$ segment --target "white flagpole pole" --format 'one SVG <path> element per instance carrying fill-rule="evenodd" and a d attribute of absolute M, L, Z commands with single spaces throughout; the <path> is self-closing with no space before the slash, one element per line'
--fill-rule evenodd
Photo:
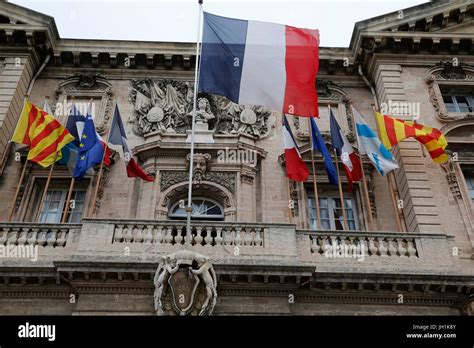
<path fill-rule="evenodd" d="M 194 152 L 195 132 L 196 108 L 198 89 L 198 84 L 200 64 L 199 65 L 200 50 L 201 22 L 202 12 L 202 8 L 203 0 L 198 0 L 199 5 L 197 34 L 196 49 L 195 76 L 194 88 L 193 103 L 192 121 L 191 140 L 190 159 L 189 170 L 188 193 L 188 204 L 186 209 L 187 213 L 186 238 L 186 244 L 190 245 L 192 240 L 191 231 L 192 198 L 193 165 Z"/>

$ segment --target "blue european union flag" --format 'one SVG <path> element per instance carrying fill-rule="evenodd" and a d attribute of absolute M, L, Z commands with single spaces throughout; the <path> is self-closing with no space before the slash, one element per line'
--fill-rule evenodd
<path fill-rule="evenodd" d="M 76 164 L 81 140 L 79 135 L 82 131 L 84 127 L 85 117 L 79 112 L 77 108 L 73 105 L 70 111 L 66 124 L 66 128 L 69 132 L 75 138 L 74 141 L 69 143 L 61 149 L 62 157 L 57 163 L 61 165 L 66 165 L 73 176 Z"/>
<path fill-rule="evenodd" d="M 90 115 L 87 115 L 84 125 L 84 129 L 81 137 L 81 141 L 79 146 L 79 150 L 78 157 L 76 165 L 74 172 L 73 177 L 79 180 L 83 178 L 87 170 L 95 165 L 100 164 L 102 160 L 103 156 L 103 148 L 101 143 L 98 138 L 92 118 Z"/>
<path fill-rule="evenodd" d="M 319 130 L 312 116 L 311 118 L 310 116 L 311 132 L 313 146 L 313 150 L 319 151 L 323 155 L 324 163 L 328 178 L 330 183 L 336 185 L 338 184 L 338 181 L 336 169 L 332 161 L 331 156 L 326 146 Z"/>

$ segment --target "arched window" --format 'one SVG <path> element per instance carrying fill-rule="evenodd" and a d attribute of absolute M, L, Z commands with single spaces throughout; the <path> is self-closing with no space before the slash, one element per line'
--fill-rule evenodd
<path fill-rule="evenodd" d="M 194 197 L 192 200 L 193 214 L 192 212 L 191 218 L 197 220 L 224 220 L 224 211 L 222 205 L 215 201 L 211 199 L 204 197 Z M 172 219 L 186 219 L 187 215 L 185 208 L 188 206 L 188 200 L 184 199 L 177 202 L 172 205 L 168 215 Z"/>

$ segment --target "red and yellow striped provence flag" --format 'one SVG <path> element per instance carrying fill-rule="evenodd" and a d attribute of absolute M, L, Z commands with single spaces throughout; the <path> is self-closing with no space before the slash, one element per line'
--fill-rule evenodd
<path fill-rule="evenodd" d="M 435 163 L 445 163 L 448 159 L 448 157 L 444 150 L 447 146 L 447 142 L 443 134 L 438 129 L 422 125 L 415 122 L 402 120 L 385 115 L 377 112 L 376 115 L 381 141 L 387 149 L 390 149 L 404 139 L 413 137 L 414 138 L 424 145 Z"/>
<path fill-rule="evenodd" d="M 18 122 L 17 127 L 11 141 L 18 143 L 24 144 L 29 146 L 28 160 L 37 163 L 43 167 L 47 167 L 53 164 L 55 160 L 59 160 L 62 156 L 60 151 L 65 145 L 74 140 L 74 138 L 60 122 L 53 117 L 30 102 L 26 101 Z"/>

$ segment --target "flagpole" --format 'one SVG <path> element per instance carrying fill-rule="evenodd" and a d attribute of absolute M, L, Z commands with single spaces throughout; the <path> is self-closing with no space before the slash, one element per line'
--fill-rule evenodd
<path fill-rule="evenodd" d="M 404 231 L 401 220 L 400 213 L 397 203 L 396 197 L 393 186 L 394 175 L 393 171 L 390 171 L 387 175 L 386 177 L 393 208 L 395 213 L 396 221 L 398 229 L 400 232 Z M 377 134 L 380 139 L 380 131 L 379 126 L 377 121 L 377 117 L 376 113 L 377 111 L 374 105 L 372 105 L 373 113 L 373 114 L 375 118 L 377 129 Z"/>
<path fill-rule="evenodd" d="M 53 170 L 58 156 L 58 155 L 57 151 L 55 154 L 54 161 L 51 165 L 50 168 L 45 186 L 43 190 L 42 197 L 40 203 L 39 208 L 35 216 L 35 218 L 34 222 L 37 223 L 41 214 L 42 208 L 43 210 L 44 203 L 47 193 L 51 179 Z"/>
<path fill-rule="evenodd" d="M 193 169 L 195 133 L 196 108 L 198 89 L 198 83 L 200 66 L 199 62 L 200 54 L 200 36 L 201 24 L 202 10 L 203 0 L 198 0 L 199 7 L 198 12 L 198 24 L 197 31 L 196 50 L 195 73 L 194 91 L 193 100 L 192 122 L 191 137 L 191 143 L 189 169 L 188 192 L 188 205 L 186 209 L 187 215 L 186 234 L 186 238 L 185 243 L 190 245 L 192 240 L 191 231 L 192 198 L 192 191 Z"/>
<path fill-rule="evenodd" d="M 361 172 L 362 176 L 362 182 L 363 190 L 367 206 L 368 214 L 368 224 L 369 222 L 368 230 L 374 230 L 374 223 L 372 214 L 372 210 L 370 200 L 365 173 L 364 167 L 363 164 L 362 156 L 359 151 Z M 357 134 L 355 119 L 353 116 L 352 118 L 354 130 Z M 358 150 L 360 150 L 360 144 L 358 144 Z M 353 108 L 352 103 L 351 104 L 351 108 Z M 358 138 L 356 135 L 356 137 L 358 143 Z"/>
<path fill-rule="evenodd" d="M 65 223 L 68 215 L 68 211 L 69 203 L 71 199 L 73 188 L 75 184 L 75 179 L 76 178 L 72 177 L 67 197 L 66 202 L 62 216 L 61 223 Z"/>
<path fill-rule="evenodd" d="M 91 217 L 95 217 L 97 212 L 96 211 L 96 201 L 100 184 L 101 178 L 102 180 L 104 161 L 106 156 L 110 134 L 110 129 L 107 129 L 107 136 L 103 153 L 102 159 L 100 164 L 99 171 L 95 188 L 93 196 L 91 208 L 89 211 L 88 216 Z M 117 106 L 115 102 L 115 106 L 114 110 Z M 92 104 L 92 98 L 91 100 L 90 104 L 91 102 Z"/>
<path fill-rule="evenodd" d="M 23 182 L 29 160 L 26 158 L 18 184 L 15 194 L 13 198 L 8 217 L 8 221 L 12 221 L 11 220 L 14 214 L 15 209 L 21 186 Z M 29 94 L 25 94 L 24 97 L 23 103 L 22 112 L 29 97 Z M 12 137 L 15 134 L 19 124 L 21 116 L 21 114 L 20 113 L 20 117 L 18 120 L 14 131 Z M 10 138 L 9 144 L 13 143 L 12 142 Z M 10 151 L 9 147 L 5 151 Z"/>
<path fill-rule="evenodd" d="M 317 230 L 321 230 L 321 220 L 319 202 L 319 198 L 317 184 L 317 179 L 315 167 L 313 143 L 312 129 L 310 119 L 308 116 L 308 125 L 310 141 L 311 155 L 311 159 L 313 175 L 313 186 L 315 198 L 315 202 L 316 218 L 317 219 L 316 224 L 316 228 Z"/>
<path fill-rule="evenodd" d="M 13 199 L 12 204 L 9 211 L 8 220 L 10 222 L 13 216 L 15 210 L 16 204 L 21 186 L 24 179 L 28 162 L 28 159 L 26 159 L 22 170 L 18 185 L 16 189 L 15 194 Z"/>
<path fill-rule="evenodd" d="M 291 206 L 295 204 L 292 202 L 291 192 L 291 187 L 290 189 L 291 181 L 288 177 L 287 180 L 287 187 L 289 202 L 288 206 L 289 214 L 289 221 L 290 223 L 294 223 L 294 219 L 292 210 Z"/>
<path fill-rule="evenodd" d="M 72 195 L 73 188 L 75 184 L 75 178 L 73 177 L 72 176 L 69 188 L 65 206 L 64 207 L 62 215 L 61 223 L 65 223 L 68 215 L 68 209 Z M 73 103 L 74 103 L 74 97 L 74 96 L 71 98 Z M 73 104 L 71 107 L 75 109 Z M 66 122 L 66 126 L 67 128 L 67 124 Z M 73 126 L 76 127 L 76 126 L 77 125 Z"/>
<path fill-rule="evenodd" d="M 335 161 L 336 169 L 338 180 L 338 187 L 341 206 L 342 211 L 344 228 L 345 230 L 349 230 L 348 226 L 347 217 L 345 209 L 345 203 L 342 189 L 342 185 L 340 175 L 338 160 L 338 157 L 336 149 L 334 148 Z M 328 115 L 331 115 L 331 107 L 328 103 Z"/>
<path fill-rule="evenodd" d="M 57 146 L 56 148 L 56 152 L 55 154 L 53 163 L 51 164 L 46 183 L 44 188 L 38 211 L 36 213 L 34 222 L 37 223 L 41 215 L 41 212 L 43 208 L 49 186 L 52 176 L 52 175 L 58 156 Z M 46 101 L 46 103 L 49 98 L 49 96 L 45 96 Z M 67 117 L 66 119 L 66 125 L 67 123 Z"/>

